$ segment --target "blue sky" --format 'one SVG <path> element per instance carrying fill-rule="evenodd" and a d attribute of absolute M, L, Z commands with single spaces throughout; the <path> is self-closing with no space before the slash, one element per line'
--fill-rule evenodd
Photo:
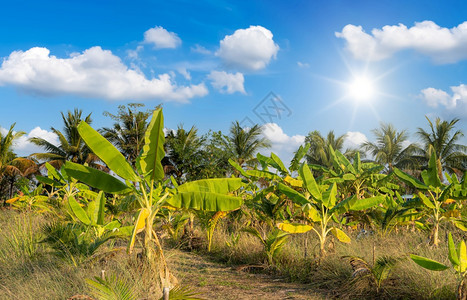
<path fill-rule="evenodd" d="M 333 129 L 338 134 L 349 133 L 347 144 L 353 146 L 372 137 L 371 130 L 378 127 L 380 122 L 391 122 L 400 130 L 407 128 L 412 135 L 418 127 L 428 127 L 425 117 L 460 118 L 458 128 L 467 133 L 467 25 L 467 4 L 460 1 L 210 1 L 11 1 L 3 3 L 0 21 L 0 55 L 2 62 L 0 69 L 0 127 L 7 128 L 16 121 L 16 129 L 26 131 L 29 137 L 39 136 L 54 140 L 49 127 L 62 128 L 60 112 L 80 108 L 86 113 L 92 113 L 95 127 L 110 126 L 111 120 L 101 114 L 105 111 L 116 112 L 118 105 L 139 101 L 151 108 L 163 102 L 166 126 L 173 129 L 182 122 L 186 128 L 195 125 L 204 133 L 210 129 L 227 131 L 233 120 L 266 124 L 265 133 L 273 142 L 273 150 L 287 160 L 309 131 L 318 130 L 324 134 Z M 374 91 L 364 99 L 350 92 L 354 78 L 361 78 Z M 18 154 L 25 155 L 36 149 L 24 140 L 17 145 Z M 254 114 L 267 108 L 273 116 L 268 119 Z M 282 110 L 280 115 L 270 107 L 273 99 Z M 261 101 L 271 92 L 278 97 Z"/>

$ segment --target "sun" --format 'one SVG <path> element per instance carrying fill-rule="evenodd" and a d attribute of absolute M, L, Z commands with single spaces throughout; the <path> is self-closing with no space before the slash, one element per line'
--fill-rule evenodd
<path fill-rule="evenodd" d="M 348 84 L 349 92 L 349 96 L 353 99 L 360 102 L 364 102 L 372 100 L 372 99 L 375 95 L 375 89 L 374 82 L 368 78 L 363 76 L 359 77 L 355 77 L 352 82 Z"/>

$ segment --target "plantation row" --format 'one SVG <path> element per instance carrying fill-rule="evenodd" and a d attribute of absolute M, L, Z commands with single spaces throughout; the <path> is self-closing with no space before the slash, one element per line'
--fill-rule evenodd
<path fill-rule="evenodd" d="M 152 283 L 151 298 L 161 298 L 163 288 L 170 288 L 174 300 L 176 295 L 190 297 L 191 291 L 180 287 L 177 279 L 173 276 L 165 255 L 167 244 L 193 249 L 201 237 L 206 252 L 220 251 L 212 248 L 218 226 L 226 236 L 223 256 L 232 258 L 239 246 L 240 233 L 244 233 L 256 239 L 262 247 L 263 263 L 269 270 L 281 272 L 283 250 L 299 236 L 304 236 L 305 257 L 309 243 L 318 245 L 309 256 L 311 260 L 304 260 L 315 273 L 325 266 L 329 256 L 335 255 L 335 241 L 345 244 L 357 243 L 351 235 L 367 233 L 380 237 L 418 232 L 427 239 L 423 247 L 447 247 L 446 256 L 458 277 L 456 292 L 458 298 L 466 299 L 467 250 L 462 237 L 467 230 L 464 203 L 467 198 L 467 175 L 459 176 L 459 170 L 465 169 L 465 158 L 459 157 L 444 169 L 458 171 L 442 173 L 443 163 L 433 146 L 422 172 L 415 172 L 410 168 L 398 169 L 397 164 L 362 161 L 360 151 L 354 151 L 351 158 L 330 145 L 321 149 L 328 163 L 310 163 L 316 148 L 316 140 L 299 147 L 288 169 L 274 152 L 267 156 L 257 154 L 255 165 L 246 157 L 228 160 L 230 171 L 226 177 L 193 180 L 179 169 L 171 175 L 171 167 L 177 169 L 175 163 L 167 164 L 166 143 L 162 110 L 156 109 L 145 129 L 138 154 L 133 156 L 120 150 L 84 120 L 76 126 L 76 134 L 85 144 L 89 151 L 84 161 L 63 160 L 59 168 L 53 159 L 44 164 L 45 171 L 34 177 L 38 184 L 33 190 L 23 188 L 22 192 L 5 202 L 13 208 L 45 214 L 51 218 L 41 229 L 42 239 L 54 253 L 75 267 L 96 264 L 95 258 L 105 256 L 124 247 L 130 257 L 135 257 L 149 272 Z M 384 252 L 372 264 L 354 255 L 344 255 L 353 268 L 350 282 L 368 280 L 374 295 L 385 297 L 384 282 L 389 279 L 392 269 L 407 253 L 400 253 L 399 257 L 385 256 Z M 89 283 L 98 299 L 113 299 L 123 292 L 129 299 L 138 297 L 129 287 L 109 277 L 90 279 Z M 411 252 L 409 257 L 421 267 L 438 271 L 448 269 L 445 261 L 439 262 Z M 412 164 L 423 165 L 423 158 L 413 155 Z M 252 133 L 241 129 L 240 138 Z M 441 233 L 452 230 L 446 239 Z M 402 166 L 408 160 L 399 159 Z M 258 139 L 265 146 L 267 141 Z M 456 147 L 462 153 L 463 148 Z"/>

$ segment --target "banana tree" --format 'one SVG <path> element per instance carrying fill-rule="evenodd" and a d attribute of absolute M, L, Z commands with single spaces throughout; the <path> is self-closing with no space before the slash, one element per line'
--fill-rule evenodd
<path fill-rule="evenodd" d="M 111 232 L 111 236 L 128 236 L 131 234 L 132 226 L 127 226 L 121 227 L 120 221 L 114 220 L 106 222 L 105 213 L 105 206 L 106 200 L 103 192 L 101 190 L 99 193 L 95 193 L 95 197 L 88 202 L 86 209 L 81 206 L 73 196 L 68 198 L 68 203 L 72 213 L 72 217 L 93 230 L 96 237 L 100 238 L 100 237 Z"/>
<path fill-rule="evenodd" d="M 457 227 L 463 231 L 467 231 L 466 223 L 461 219 L 460 214 L 456 209 L 458 205 L 456 199 L 464 199 L 467 192 L 467 188 L 465 185 L 465 175 L 462 183 L 457 182 L 452 178 L 453 181 L 447 185 L 441 182 L 439 175 L 436 154 L 433 152 L 426 170 L 422 171 L 421 175 L 423 182 L 396 168 L 393 171 L 399 179 L 408 185 L 418 190 L 416 201 L 417 200 L 421 209 L 423 209 L 433 224 L 431 236 L 431 243 L 436 246 L 439 244 L 439 226 L 441 222 L 450 221 Z"/>
<path fill-rule="evenodd" d="M 290 202 L 283 194 L 279 193 L 276 187 L 278 183 L 294 187 L 302 187 L 302 181 L 293 177 L 298 169 L 300 162 L 308 150 L 311 145 L 307 144 L 298 149 L 293 158 L 288 170 L 285 165 L 277 155 L 273 153 L 268 157 L 258 153 L 256 158 L 262 169 L 245 170 L 234 161 L 229 160 L 229 163 L 250 183 L 247 188 L 251 195 L 248 199 L 247 206 L 255 212 L 259 220 L 270 223 L 273 227 L 277 219 L 282 220 L 291 216 L 292 214 Z"/>
<path fill-rule="evenodd" d="M 284 246 L 288 238 L 289 233 L 284 232 L 277 229 L 274 229 L 264 236 L 254 227 L 247 227 L 241 230 L 255 237 L 260 241 L 264 248 L 267 258 L 268 264 L 272 266 L 274 265 L 274 261 L 277 256 L 281 250 Z"/>
<path fill-rule="evenodd" d="M 358 211 L 368 209 L 380 203 L 384 200 L 384 196 L 378 196 L 367 198 L 359 199 L 354 195 L 338 203 L 337 200 L 337 186 L 335 182 L 329 185 L 317 183 L 308 165 L 304 163 L 299 170 L 300 177 L 303 184 L 301 192 L 294 189 L 281 183 L 276 186 L 279 190 L 300 207 L 303 212 L 303 220 L 306 223 L 296 223 L 282 222 L 277 224 L 278 228 L 289 233 L 304 233 L 312 230 L 318 237 L 320 242 L 320 257 L 325 256 L 326 252 L 325 247 L 328 235 L 332 234 L 340 241 L 346 243 L 350 243 L 351 239 L 343 231 L 332 224 L 332 220 L 337 221 L 337 216 L 342 213 L 348 211 Z"/>
<path fill-rule="evenodd" d="M 242 199 L 228 194 L 242 186 L 240 178 L 203 180 L 195 182 L 190 182 L 171 190 L 162 181 L 165 176 L 161 162 L 165 155 L 164 149 L 163 116 L 161 109 L 157 109 L 153 113 L 144 137 L 144 146 L 136 162 L 137 172 L 118 150 L 107 140 L 85 122 L 81 122 L 78 126 L 78 131 L 87 145 L 119 178 L 96 169 L 70 162 L 65 162 L 64 169 L 68 175 L 103 192 L 115 194 L 132 194 L 139 207 L 127 251 L 131 253 L 135 245 L 138 233 L 143 232 L 143 252 L 146 259 L 154 269 L 162 286 L 171 287 L 176 280 L 169 272 L 159 239 L 153 227 L 157 215 L 161 208 L 165 206 L 190 209 L 214 211 L 227 211 L 237 209 L 242 205 Z"/>
<path fill-rule="evenodd" d="M 464 240 L 461 240 L 456 247 L 453 240 L 451 232 L 448 235 L 448 257 L 450 261 L 452 266 L 456 273 L 458 278 L 457 299 L 466 299 L 467 297 L 466 281 L 467 273 L 467 250 L 466 245 Z M 411 259 L 417 264 L 422 267 L 434 271 L 442 271 L 448 269 L 449 267 L 441 263 L 431 259 L 416 255 L 410 254 Z"/>

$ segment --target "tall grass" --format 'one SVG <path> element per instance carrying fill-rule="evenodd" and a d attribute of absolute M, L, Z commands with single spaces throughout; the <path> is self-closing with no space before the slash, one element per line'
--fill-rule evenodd
<path fill-rule="evenodd" d="M 214 234 L 211 254 L 200 248 L 199 253 L 229 266 L 260 265 L 265 268 L 256 268 L 254 272 L 266 272 L 289 280 L 308 284 L 310 289 L 320 293 L 325 298 L 356 299 L 455 299 L 456 279 L 454 272 L 432 272 L 421 268 L 406 257 L 410 252 L 434 259 L 447 264 L 447 247 L 445 241 L 438 247 L 430 247 L 427 242 L 426 233 L 401 230 L 383 237 L 378 235 L 360 236 L 356 233 L 347 232 L 352 238 L 351 244 L 344 244 L 330 239 L 328 254 L 325 259 L 318 261 L 319 246 L 317 240 L 311 233 L 292 235 L 277 256 L 273 267 L 267 264 L 267 256 L 261 243 L 254 237 L 244 232 L 235 231 L 233 236 L 227 226 L 221 224 Z M 76 266 L 58 258 L 47 244 L 38 242 L 43 239 L 40 228 L 52 221 L 50 217 L 34 213 L 26 214 L 9 211 L 1 211 L 0 219 L 0 299 L 66 299 L 77 294 L 97 296 L 85 281 L 100 275 L 103 269 L 108 276 L 116 276 L 129 285 L 138 299 L 152 299 L 161 291 L 156 291 L 153 282 L 153 273 L 136 255 L 130 257 L 122 251 Z M 380 292 L 376 293 L 375 287 L 364 281 L 356 281 L 352 276 L 353 271 L 348 259 L 341 258 L 345 256 L 357 256 L 372 264 L 374 260 L 383 255 L 404 259 L 395 266 L 389 278 L 382 283 Z M 202 239 L 206 236 L 197 229 L 197 236 Z M 463 233 L 456 231 L 457 238 L 465 237 Z M 454 228 L 445 228 L 451 232 Z M 111 247 L 110 243 L 103 247 Z M 170 256 L 170 249 L 166 254 Z M 190 283 L 181 282 L 182 285 Z"/>
<path fill-rule="evenodd" d="M 321 291 L 325 297 L 335 297 L 347 299 L 455 299 L 456 278 L 454 273 L 444 272 L 432 272 L 421 268 L 408 258 L 408 253 L 414 253 L 449 264 L 447 260 L 447 245 L 444 241 L 439 247 L 428 246 L 425 232 L 402 231 L 384 236 L 373 235 L 360 236 L 356 233 L 348 233 L 352 238 L 352 243 L 344 244 L 337 241 L 330 240 L 328 245 L 330 250 L 324 260 L 318 261 L 319 245 L 317 239 L 310 233 L 291 236 L 288 242 L 278 256 L 275 268 L 264 268 L 277 275 L 284 276 L 290 280 L 309 284 L 310 288 Z M 265 255 L 262 250 L 262 245 L 248 234 L 241 233 L 237 244 L 233 247 L 226 244 L 231 238 L 231 234 L 220 226 L 214 237 L 213 246 L 215 259 L 232 265 L 255 264 L 263 264 L 265 260 Z M 381 290 L 377 295 L 376 288 L 369 283 L 356 282 L 352 276 L 353 271 L 348 259 L 343 256 L 359 256 L 371 265 L 379 256 L 386 256 L 400 259 L 387 280 L 383 281 Z"/>

